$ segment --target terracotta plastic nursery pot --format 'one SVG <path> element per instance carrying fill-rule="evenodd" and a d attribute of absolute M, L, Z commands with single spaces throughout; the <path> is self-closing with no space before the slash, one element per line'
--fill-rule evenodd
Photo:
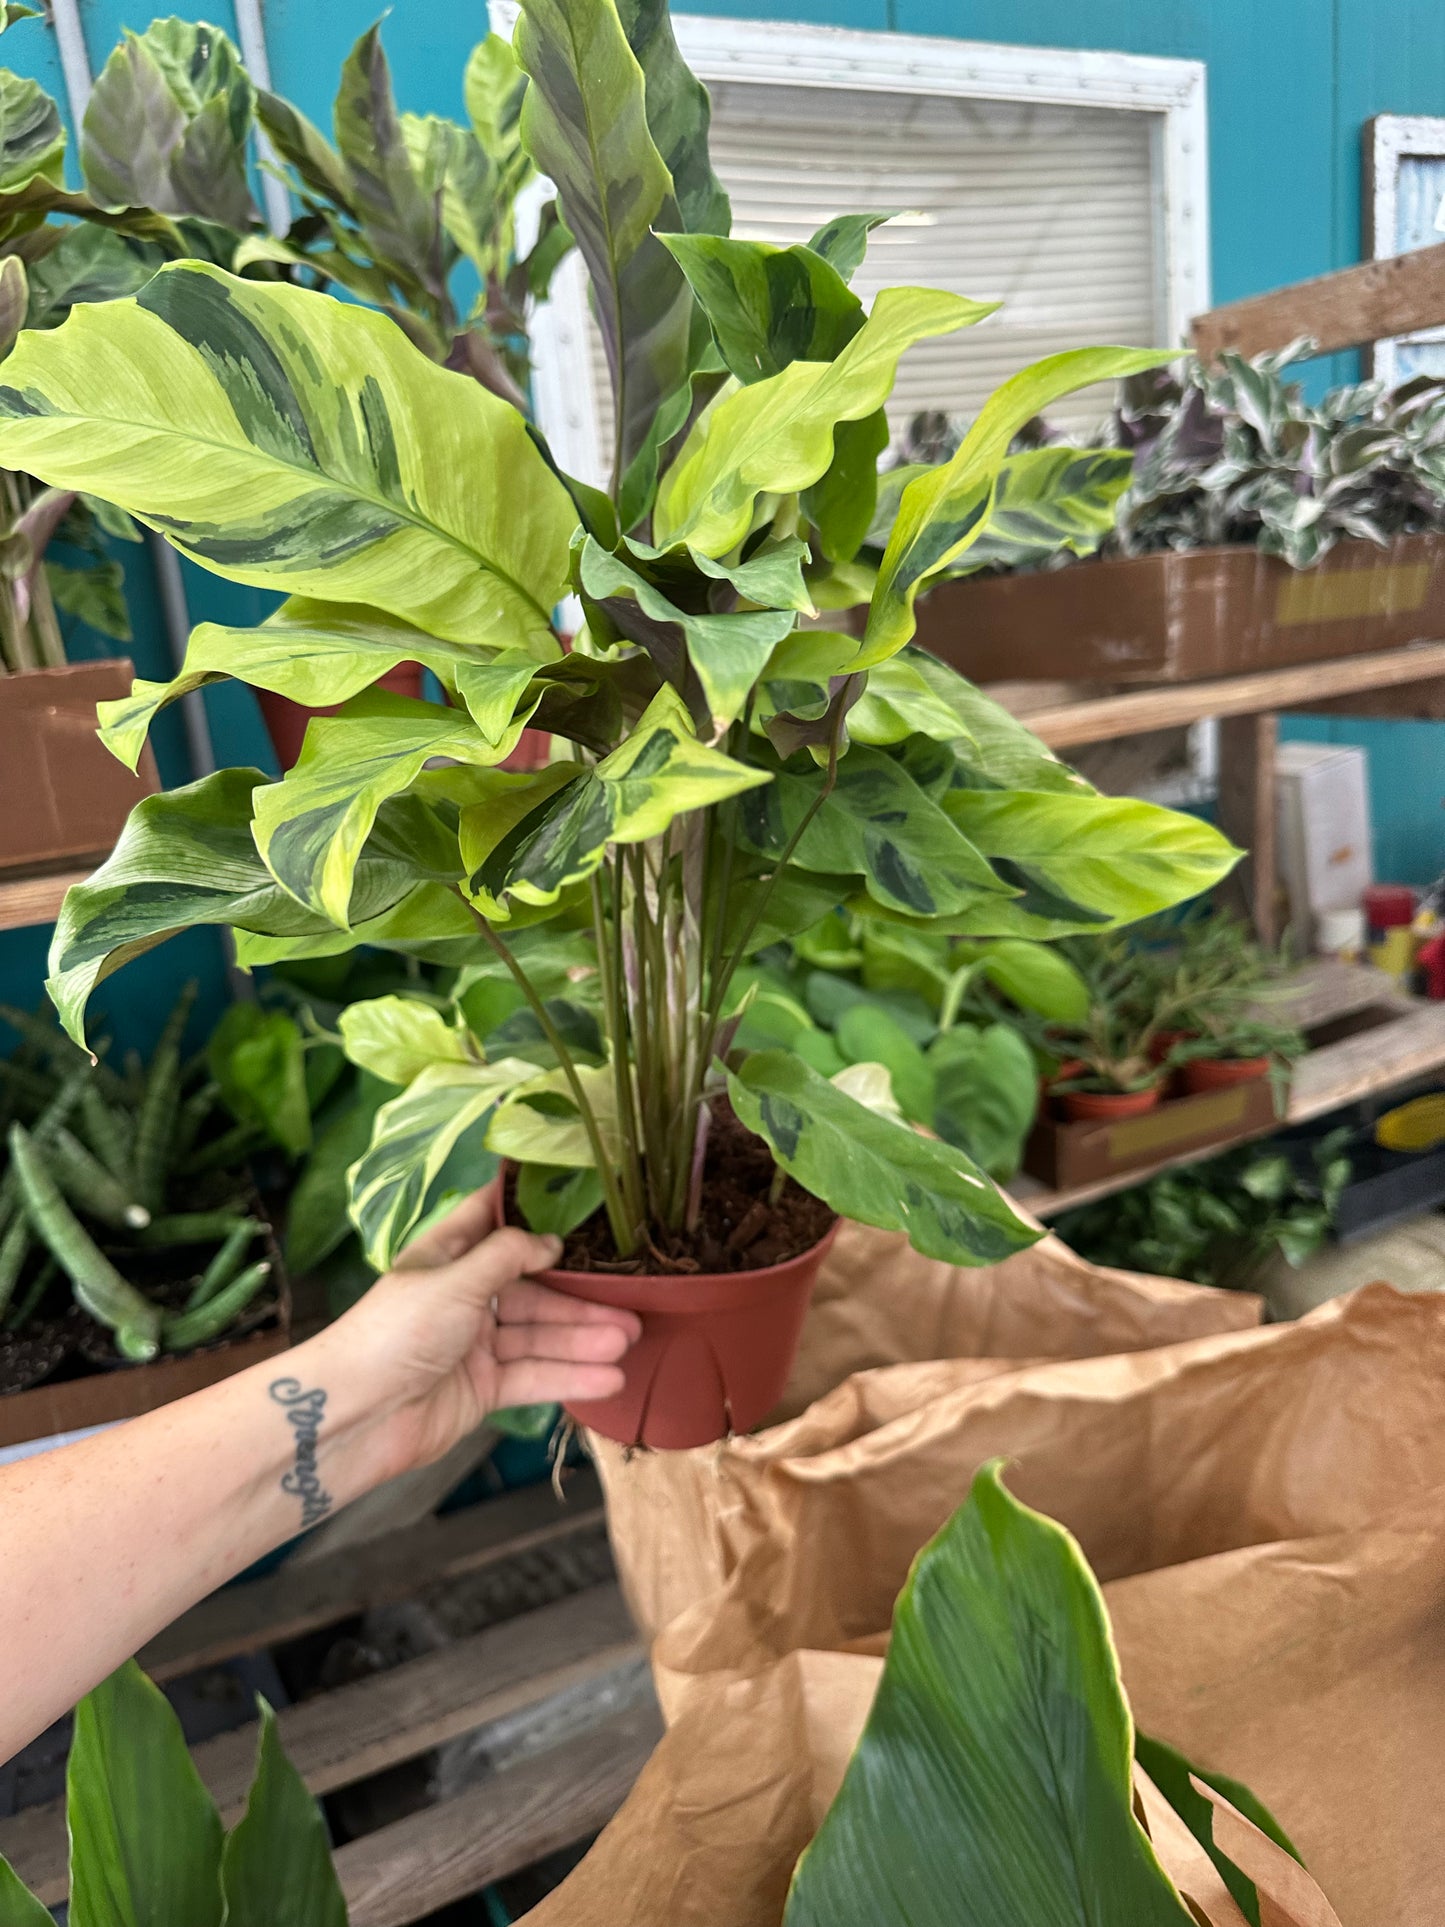
<path fill-rule="evenodd" d="M 1268 1077 L 1272 1059 L 1267 1055 L 1241 1059 L 1199 1059 L 1186 1063 L 1182 1068 L 1182 1078 L 1185 1091 L 1191 1094 L 1223 1088 L 1233 1087 Z"/>
<path fill-rule="evenodd" d="M 299 758 L 307 726 L 314 716 L 335 714 L 339 704 L 309 708 L 275 692 L 257 689 L 255 693 L 265 726 L 283 772 L 291 769 Z M 406 661 L 383 675 L 375 686 L 396 694 L 418 698 L 422 695 L 422 664 Z"/>
<path fill-rule="evenodd" d="M 627 1382 L 615 1398 L 570 1404 L 567 1411 L 580 1424 L 622 1444 L 673 1450 L 703 1445 L 754 1428 L 780 1400 L 790 1372 L 816 1277 L 837 1232 L 836 1222 L 818 1243 L 784 1264 L 724 1274 L 639 1275 L 558 1269 L 539 1274 L 539 1281 L 567 1295 L 638 1312 L 643 1334 L 622 1361 Z"/>
<path fill-rule="evenodd" d="M 1157 1083 L 1139 1091 L 1125 1092 L 1093 1092 L 1079 1091 L 1062 1093 L 1059 1100 L 1064 1108 L 1065 1116 L 1072 1121 L 1106 1121 L 1143 1115 L 1157 1107 L 1162 1096 Z"/>

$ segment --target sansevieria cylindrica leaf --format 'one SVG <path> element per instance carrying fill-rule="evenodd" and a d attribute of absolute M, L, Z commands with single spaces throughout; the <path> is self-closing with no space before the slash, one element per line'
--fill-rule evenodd
<path fill-rule="evenodd" d="M 508 646 L 546 639 L 553 606 L 566 587 L 568 544 L 575 520 L 566 492 L 543 460 L 517 412 L 468 379 L 432 365 L 387 318 L 318 293 L 237 279 L 203 263 L 184 261 L 161 271 L 133 298 L 77 307 L 59 330 L 26 335 L 6 361 L 0 392 L 0 464 L 95 492 L 160 530 L 201 565 L 232 580 L 379 608 L 450 640 Z"/>

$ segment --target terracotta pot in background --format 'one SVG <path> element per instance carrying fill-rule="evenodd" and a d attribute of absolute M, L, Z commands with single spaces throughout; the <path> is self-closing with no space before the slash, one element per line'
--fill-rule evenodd
<path fill-rule="evenodd" d="M 267 731 L 283 772 L 292 768 L 299 758 L 307 725 L 314 716 L 336 714 L 340 704 L 309 708 L 274 692 L 256 688 L 255 693 Z M 415 662 L 405 662 L 383 675 L 374 686 L 399 695 L 421 698 L 423 666 Z"/>
<path fill-rule="evenodd" d="M 109 853 L 133 806 L 160 788 L 154 753 L 147 743 L 134 776 L 104 747 L 97 734 L 96 702 L 126 697 L 135 674 L 129 659 L 114 658 L 0 676 L 0 870 L 27 874 L 97 863 Z"/>
<path fill-rule="evenodd" d="M 1181 1074 L 1184 1090 L 1191 1094 L 1250 1083 L 1268 1077 L 1272 1061 L 1267 1054 L 1246 1059 L 1210 1058 L 1198 1059 L 1183 1065 Z"/>
<path fill-rule="evenodd" d="M 649 1275 L 553 1270 L 538 1274 L 539 1281 L 569 1296 L 637 1311 L 643 1322 L 642 1336 L 623 1360 L 626 1388 L 612 1399 L 574 1403 L 566 1408 L 578 1423 L 619 1443 L 671 1450 L 704 1445 L 753 1428 L 777 1405 L 788 1380 L 816 1277 L 837 1232 L 836 1223 L 818 1243 L 790 1261 L 760 1269 L 723 1274 Z"/>
<path fill-rule="evenodd" d="M 1075 1091 L 1061 1094 L 1058 1101 L 1063 1107 L 1065 1116 L 1071 1121 L 1103 1121 L 1143 1115 L 1157 1107 L 1161 1099 L 1161 1088 L 1156 1083 L 1142 1090 L 1129 1092 L 1097 1092 Z"/>
<path fill-rule="evenodd" d="M 1161 1065 L 1171 1050 L 1181 1043 L 1193 1041 L 1199 1034 L 1195 1031 L 1184 1029 L 1160 1031 L 1155 1037 L 1150 1047 L 1149 1054 L 1151 1062 Z"/>

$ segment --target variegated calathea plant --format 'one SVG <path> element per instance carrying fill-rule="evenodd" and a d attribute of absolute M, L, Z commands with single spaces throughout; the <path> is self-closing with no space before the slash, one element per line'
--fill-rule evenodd
<path fill-rule="evenodd" d="M 57 331 L 23 336 L 0 380 L 0 459 L 119 502 L 206 569 L 288 595 L 259 629 L 200 625 L 181 674 L 104 708 L 104 740 L 130 764 L 161 706 L 228 675 L 338 713 L 312 721 L 300 761 L 281 781 L 234 768 L 138 805 L 111 860 L 68 897 L 54 940 L 50 989 L 75 1037 L 97 982 L 179 929 L 226 924 L 247 966 L 377 944 L 456 968 L 450 998 L 388 998 L 352 1007 L 344 1025 L 350 1054 L 399 1086 L 352 1176 L 354 1214 L 378 1266 L 445 1197 L 515 1160 L 518 1206 L 536 1227 L 565 1230 L 603 1211 L 618 1262 L 687 1252 L 727 1107 L 769 1146 L 777 1167 L 838 1212 L 905 1231 L 920 1251 L 961 1263 L 998 1261 L 1037 1235 L 961 1150 L 908 1129 L 866 1065 L 830 1079 L 786 1051 L 736 1049 L 738 973 L 746 957 L 833 909 L 938 933 L 1044 939 L 1134 920 L 1211 886 L 1235 859 L 1223 837 L 1194 818 L 1092 791 L 993 701 L 911 644 L 915 597 L 984 537 L 1011 437 L 1055 396 L 1162 360 L 1141 349 L 1077 349 L 1030 366 L 992 396 L 951 459 L 904 486 L 875 568 L 856 559 L 875 517 L 885 409 L 900 356 L 913 344 L 983 320 L 989 306 L 928 288 L 887 288 L 866 312 L 849 285 L 877 216 L 843 215 L 787 250 L 729 237 L 729 203 L 707 160 L 708 96 L 682 63 L 665 10 L 617 0 L 525 0 L 514 46 L 527 80 L 519 133 L 589 268 L 613 389 L 612 483 L 605 492 L 567 478 L 517 408 L 429 359 L 387 316 L 315 291 L 236 278 L 204 262 L 167 266 L 131 297 L 77 310 Z M 370 688 L 404 658 L 425 663 L 448 698 L 438 705 Z M 552 733 L 553 760 L 527 774 L 502 768 L 526 725 Z M 848 634 L 815 618 L 852 581 L 868 590 Z M 555 613 L 569 591 L 580 596 L 586 626 L 565 649 Z"/>

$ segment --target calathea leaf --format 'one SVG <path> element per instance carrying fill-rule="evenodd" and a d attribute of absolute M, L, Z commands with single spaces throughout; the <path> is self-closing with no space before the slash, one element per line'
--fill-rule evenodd
<path fill-rule="evenodd" d="M 60 240 L 30 267 L 30 300 L 25 325 L 39 327 L 57 326 L 71 307 L 82 301 L 108 300 L 135 293 L 164 263 L 166 256 L 154 243 L 138 240 L 112 228 L 76 222 L 62 231 Z M 22 269 L 19 256 L 5 256 L 4 269 Z"/>
<path fill-rule="evenodd" d="M 1131 450 L 1048 447 L 1012 454 L 1000 467 L 986 524 L 950 574 L 969 572 L 990 566 L 1019 567 L 1035 565 L 1060 552 L 1090 555 L 1115 525 L 1118 501 L 1129 483 L 1134 459 Z"/>
<path fill-rule="evenodd" d="M 728 1079 L 730 1100 L 741 1122 L 767 1141 L 779 1163 L 807 1190 L 849 1217 L 887 1229 L 903 1231 L 922 1255 L 964 1265 L 997 1263 L 1037 1241 L 1042 1232 L 1017 1216 L 999 1192 L 957 1148 L 924 1137 L 864 1105 L 794 1057 L 776 1050 L 752 1054 Z"/>
<path fill-rule="evenodd" d="M 962 718 L 935 691 L 910 654 L 892 658 L 868 671 L 865 691 L 849 717 L 849 734 L 853 741 L 877 745 L 900 743 L 917 733 L 959 747 L 960 753 L 968 740 Z"/>
<path fill-rule="evenodd" d="M 361 34 L 343 65 L 335 107 L 336 147 L 348 173 L 352 203 L 377 257 L 398 267 L 436 300 L 445 296 L 445 278 L 441 217 L 442 167 L 436 179 L 430 180 L 416 167 L 394 101 L 389 66 L 381 44 L 378 24 Z"/>
<path fill-rule="evenodd" d="M 444 707 L 376 691 L 352 699 L 338 715 L 317 717 L 309 724 L 299 760 L 280 782 L 259 788 L 254 798 L 254 836 L 263 860 L 277 881 L 303 904 L 340 927 L 348 926 L 355 866 L 383 801 L 406 790 L 432 758 L 442 756 L 483 766 L 499 762 L 514 747 L 523 726 L 517 721 L 498 743 L 489 743 L 466 715 Z"/>
<path fill-rule="evenodd" d="M 531 171 L 521 146 L 520 113 L 527 82 L 509 41 L 494 32 L 478 43 L 470 55 L 464 72 L 463 98 L 476 140 L 495 166 L 507 176 L 513 194 L 522 183 L 515 170 Z"/>
<path fill-rule="evenodd" d="M 881 408 L 860 421 L 840 423 L 835 434 L 834 458 L 824 476 L 802 494 L 802 512 L 814 529 L 824 556 L 834 563 L 850 563 L 863 545 L 873 520 L 877 488 L 877 464 L 890 439 L 886 412 Z"/>
<path fill-rule="evenodd" d="M 691 299 L 684 277 L 655 234 L 681 227 L 672 178 L 649 129 L 644 72 L 627 40 L 613 0 L 526 0 L 518 24 L 514 48 L 531 81 L 522 106 L 522 140 L 537 167 L 556 184 L 563 217 L 588 266 L 613 387 L 615 415 L 614 488 L 620 490 L 635 462 L 654 463 L 659 442 L 680 428 L 686 415 Z M 651 488 L 645 477 L 632 488 L 639 513 Z M 623 526 L 631 526 L 637 514 L 624 511 Z"/>
<path fill-rule="evenodd" d="M 1071 1535 L 1008 1495 L 995 1462 L 978 1472 L 968 1501 L 919 1555 L 896 1606 L 889 1650 L 877 1696 L 836 1798 L 794 1872 L 784 1927 L 857 1927 L 907 1918 L 930 1923 L 956 1918 L 961 1894 L 979 1921 L 1072 1927 L 1127 1920 L 1131 1927 L 1187 1927 L 1194 1920 L 1134 1815 L 1131 1719 L 1101 1593 Z"/>
<path fill-rule="evenodd" d="M 77 307 L 59 330 L 26 335 L 5 363 L 0 393 L 0 461 L 64 486 L 83 486 L 132 511 L 204 566 L 233 580 L 377 607 L 444 638 L 500 646 L 545 644 L 553 605 L 565 588 L 573 516 L 568 497 L 536 450 L 518 413 L 468 379 L 432 366 L 384 316 L 305 290 L 238 280 L 197 261 L 163 268 L 135 298 Z M 505 487 L 479 487 L 477 476 L 505 476 Z"/>
<path fill-rule="evenodd" d="M 259 1124 L 273 1141 L 296 1157 L 306 1151 L 311 1144 L 311 1112 L 307 1089 L 305 1044 L 296 1021 L 283 1010 L 264 1011 L 254 1002 L 238 1002 L 228 1007 L 207 1045 L 207 1062 L 226 1104 L 239 1121 Z"/>
<path fill-rule="evenodd" d="M 710 101 L 707 90 L 684 62 L 673 32 L 669 8 L 659 0 L 618 0 L 617 12 L 627 40 L 645 76 L 645 105 L 649 131 L 670 175 L 683 230 L 691 234 L 726 235 L 732 218 L 728 198 L 712 170 L 708 148 Z"/>
<path fill-rule="evenodd" d="M 1006 1183 L 1017 1171 L 1024 1143 L 1036 1116 L 1038 1101 L 1038 1070 L 1027 1044 L 1012 1024 L 998 1023 L 980 1027 L 961 1023 L 938 1037 L 927 1050 L 926 1061 L 933 1078 L 934 1106 L 929 1122 L 940 1138 L 961 1149 L 995 1180 Z"/>
<path fill-rule="evenodd" d="M 971 905 L 983 895 L 1010 896 L 1013 889 L 997 877 L 979 850 L 894 758 L 879 750 L 854 746 L 838 765 L 836 785 L 803 831 L 791 861 L 803 868 L 833 874 L 861 874 L 869 895 L 892 909 L 922 918 L 945 915 Z M 822 770 L 786 768 L 740 805 L 741 833 L 747 845 L 762 855 L 779 856 L 827 781 Z"/>
<path fill-rule="evenodd" d="M 834 431 L 839 422 L 863 420 L 883 405 L 892 388 L 898 360 L 917 341 L 953 331 L 984 318 L 994 307 L 932 290 L 889 289 L 879 294 L 869 318 L 831 363 L 794 362 L 777 375 L 757 382 L 715 401 L 692 430 L 660 487 L 655 516 L 655 539 L 666 547 L 683 541 L 704 554 L 723 555 L 746 537 L 758 493 L 789 494 L 810 486 L 826 472 L 834 455 Z"/>
<path fill-rule="evenodd" d="M 1044 944 L 1006 938 L 995 941 L 957 945 L 950 954 L 952 962 L 960 968 L 975 967 L 1015 1004 L 1057 1023 L 1077 1023 L 1086 1018 L 1091 1000 L 1088 985 L 1073 964 L 1057 950 Z"/>
<path fill-rule="evenodd" d="M 1098 381 L 1125 377 L 1171 358 L 1166 351 L 1104 347 L 1065 351 L 1043 359 L 1010 378 L 990 396 L 949 462 L 914 479 L 905 489 L 872 597 L 862 662 L 882 661 L 910 639 L 915 627 L 912 602 L 925 578 L 952 564 L 983 531 L 997 473 L 1018 430 L 1060 396 Z"/>
<path fill-rule="evenodd" d="M 24 263 L 18 255 L 6 255 L 0 262 L 0 356 L 7 354 L 26 321 L 30 298 L 30 290 Z"/>
<path fill-rule="evenodd" d="M 195 215 L 243 231 L 258 218 L 246 179 L 246 149 L 254 107 L 254 91 L 233 42 L 215 27 L 174 18 L 154 20 L 142 35 L 127 31 L 96 80 L 82 122 L 80 158 L 86 187 L 105 207 L 148 206 L 168 214 Z"/>
<path fill-rule="evenodd" d="M 563 1236 L 590 1217 L 601 1207 L 603 1195 L 601 1181 L 595 1170 L 529 1163 L 521 1166 L 517 1179 L 517 1205 L 528 1227 L 535 1232 Z"/>
<path fill-rule="evenodd" d="M 394 995 L 352 1003 L 341 1011 L 338 1023 L 347 1057 L 353 1063 L 392 1084 L 408 1085 L 431 1064 L 467 1064 L 473 1061 L 462 1034 L 449 1024 L 439 1009 L 414 997 Z"/>
<path fill-rule="evenodd" d="M 522 1164 L 535 1163 L 563 1168 L 595 1168 L 596 1158 L 567 1074 L 559 1069 L 532 1076 L 527 1083 L 517 1085 L 493 1116 L 486 1136 L 489 1150 Z M 615 1079 L 611 1066 L 582 1067 L 576 1072 L 607 1156 L 615 1158 L 620 1152 Z"/>
<path fill-rule="evenodd" d="M 690 614 L 674 605 L 663 593 L 619 556 L 611 555 L 590 537 L 584 537 L 578 567 L 584 593 L 603 602 L 620 630 L 649 651 L 661 671 L 686 699 L 685 664 L 690 666 L 700 686 L 714 740 L 736 719 L 772 650 L 795 627 L 795 612 L 790 609 L 733 614 Z M 627 608 L 619 606 L 619 599 L 633 603 L 646 621 L 632 629 Z"/>
<path fill-rule="evenodd" d="M 332 1857 L 326 1824 L 319 1806 L 282 1750 L 272 1709 L 262 1699 L 256 1770 L 243 1816 L 225 1842 L 220 1869 L 226 1927 L 347 1927 L 347 1911 Z"/>
<path fill-rule="evenodd" d="M 679 263 L 709 322 L 727 368 L 745 385 L 777 374 L 794 361 L 832 361 L 864 324 L 863 306 L 831 264 L 805 246 L 781 248 L 762 243 L 709 235 L 664 236 L 664 244 Z"/>
<path fill-rule="evenodd" d="M 73 568 L 47 557 L 43 564 L 52 597 L 58 607 L 100 633 L 122 642 L 130 641 L 132 633 L 124 593 L 124 572 L 120 563 L 112 558 L 80 568 Z"/>
<path fill-rule="evenodd" d="M 252 837 L 252 796 L 267 779 L 256 769 L 227 769 L 187 786 L 145 799 L 132 811 L 113 853 L 88 880 L 67 892 L 50 949 L 48 989 L 70 1036 L 83 1044 L 84 1008 L 95 983 L 179 931 L 199 925 L 222 924 L 281 938 L 314 928 L 316 919 L 281 888 L 263 865 Z M 362 921 L 400 901 L 416 882 L 416 863 L 388 856 L 362 859 L 354 882 L 352 908 Z"/>
<path fill-rule="evenodd" d="M 195 689 L 231 676 L 313 708 L 348 701 L 404 661 L 420 661 L 452 692 L 460 696 L 489 740 L 498 741 L 539 662 L 563 656 L 555 641 L 537 636 L 534 653 L 504 650 L 496 654 L 441 640 L 374 609 L 292 597 L 258 629 L 203 623 L 192 630 L 181 671 L 167 684 L 137 679 L 129 696 L 98 705 L 102 741 L 128 768 L 135 769 L 155 713 Z M 497 727 L 506 689 L 514 693 L 501 728 Z"/>
<path fill-rule="evenodd" d="M 818 229 L 809 240 L 808 247 L 829 262 L 845 281 L 850 281 L 865 257 L 868 237 L 871 231 L 894 217 L 893 212 L 883 213 L 858 213 L 835 216 Z"/>
<path fill-rule="evenodd" d="M 440 1064 L 427 1067 L 404 1092 L 378 1110 L 370 1146 L 349 1172 L 350 1211 L 368 1261 L 379 1271 L 385 1271 L 435 1201 L 433 1194 L 451 1155 L 465 1143 L 472 1189 L 486 1183 L 496 1170 L 496 1158 L 485 1149 L 486 1131 L 498 1102 L 518 1084 L 536 1078 L 534 1065 L 505 1059 L 493 1064 Z"/>
<path fill-rule="evenodd" d="M 486 917 L 506 920 L 510 901 L 542 905 L 552 902 L 566 886 L 588 878 L 597 868 L 609 843 L 634 844 L 662 834 L 675 817 L 769 782 L 768 772 L 742 764 L 697 740 L 682 700 L 665 684 L 622 745 L 589 771 L 575 773 L 566 765 L 552 765 L 530 781 L 537 804 L 518 815 L 529 794 L 522 789 L 464 811 L 461 826 L 462 854 L 469 870 L 471 897 Z"/>
<path fill-rule="evenodd" d="M 1240 855 L 1215 828 L 1192 816 L 1135 799 L 959 788 L 949 791 L 943 806 L 950 818 L 991 861 L 1018 867 L 1067 898 L 1087 905 L 1113 923 L 1131 922 L 1198 895 L 1228 875 Z"/>
<path fill-rule="evenodd" d="M 903 658 L 958 721 L 958 734 L 949 740 L 956 756 L 950 783 L 987 790 L 1017 789 L 1094 796 L 1093 787 L 1048 749 L 1026 725 L 935 656 L 909 646 Z"/>
<path fill-rule="evenodd" d="M 38 177 L 59 187 L 63 180 L 65 132 L 57 105 L 34 81 L 0 68 L 0 191 L 11 192 Z"/>
<path fill-rule="evenodd" d="M 66 1810 L 71 1846 L 71 1912 L 77 1923 L 186 1922 L 194 1927 L 219 1927 L 222 1916 L 220 1874 L 223 1834 L 219 1814 L 191 1759 L 178 1719 L 160 1690 L 130 1661 L 85 1697 L 78 1706 L 66 1778 Z M 155 1826 L 157 1812 L 168 1814 L 167 1826 Z"/>
<path fill-rule="evenodd" d="M 352 185 L 346 166 L 329 142 L 313 123 L 287 100 L 266 90 L 259 90 L 256 103 L 257 118 L 276 153 L 292 167 L 310 193 L 343 208 L 351 203 Z"/>

